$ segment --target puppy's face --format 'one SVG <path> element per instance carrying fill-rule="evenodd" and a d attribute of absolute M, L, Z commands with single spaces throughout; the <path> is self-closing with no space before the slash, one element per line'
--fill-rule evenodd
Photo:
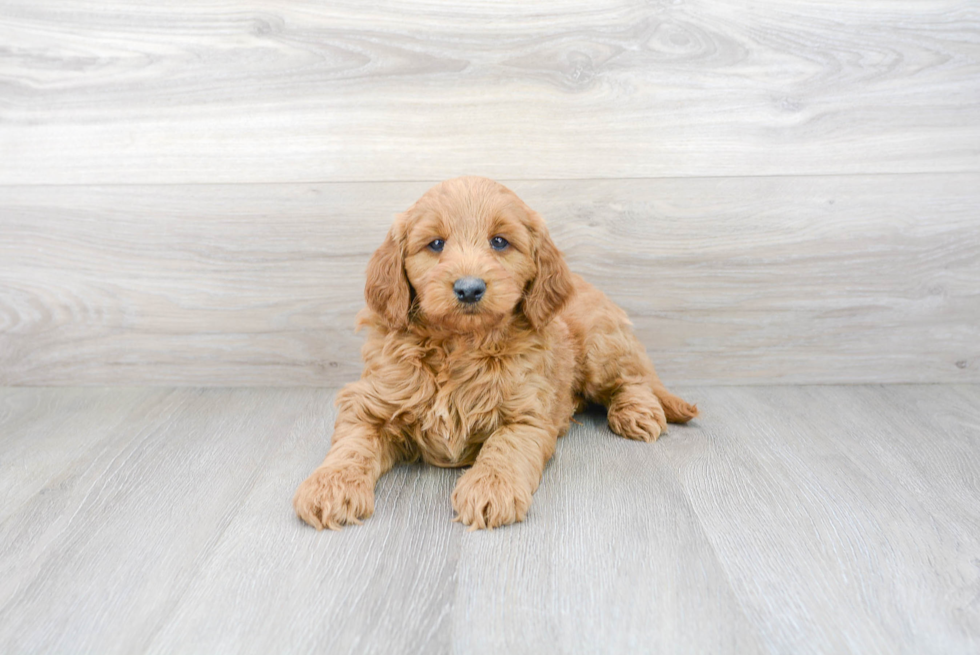
<path fill-rule="evenodd" d="M 495 326 L 513 314 L 535 272 L 529 216 L 519 199 L 500 185 L 456 180 L 441 184 L 426 194 L 410 211 L 406 223 L 404 268 L 409 282 L 416 293 L 416 301 L 422 318 L 429 323 L 458 331 L 472 331 Z"/>
<path fill-rule="evenodd" d="M 572 290 L 570 276 L 562 258 L 549 237 L 543 221 L 510 190 L 486 178 L 469 177 L 450 180 L 433 187 L 405 213 L 399 216 L 369 265 L 365 295 L 369 305 L 395 329 L 407 325 L 410 313 L 417 322 L 455 332 L 475 332 L 499 325 L 518 312 L 523 312 L 534 326 L 541 327 L 555 314 Z"/>

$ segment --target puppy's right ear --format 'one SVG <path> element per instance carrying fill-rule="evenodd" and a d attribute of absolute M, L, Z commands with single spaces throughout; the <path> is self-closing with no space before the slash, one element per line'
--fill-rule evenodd
<path fill-rule="evenodd" d="M 410 303 L 410 288 L 404 268 L 404 258 L 400 241 L 398 225 L 396 223 L 389 231 L 383 244 L 376 250 L 368 264 L 365 289 L 365 297 L 368 307 L 381 317 L 393 329 L 407 328 Z"/>

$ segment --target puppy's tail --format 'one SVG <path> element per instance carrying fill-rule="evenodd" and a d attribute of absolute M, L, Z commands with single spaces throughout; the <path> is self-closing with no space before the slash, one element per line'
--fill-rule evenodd
<path fill-rule="evenodd" d="M 662 404 L 667 421 L 671 423 L 685 423 L 698 416 L 699 412 L 696 405 L 690 404 L 677 396 L 670 393 L 666 388 L 661 385 L 654 385 L 653 389 L 655 394 Z"/>

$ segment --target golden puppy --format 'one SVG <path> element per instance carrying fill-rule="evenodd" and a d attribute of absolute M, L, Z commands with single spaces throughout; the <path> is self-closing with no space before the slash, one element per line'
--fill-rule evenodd
<path fill-rule="evenodd" d="M 346 386 L 337 397 L 338 412 L 331 448 L 322 465 L 298 488 L 293 503 L 298 516 L 314 527 L 335 529 L 373 515 L 376 480 L 396 463 L 418 459 L 443 467 L 473 466 L 460 477 L 451 498 L 459 521 L 475 528 L 490 528 L 524 520 L 546 464 L 575 411 L 590 400 L 607 406 L 609 428 L 625 438 L 654 441 L 669 422 L 686 422 L 697 415 L 697 409 L 665 390 L 624 312 L 599 291 L 569 271 L 539 215 L 505 187 L 486 178 L 464 177 L 437 184 L 394 222 L 386 238 L 369 263 L 365 292 L 367 307 L 359 316 L 359 325 L 370 329 L 363 351 L 365 366 L 361 379 Z"/>

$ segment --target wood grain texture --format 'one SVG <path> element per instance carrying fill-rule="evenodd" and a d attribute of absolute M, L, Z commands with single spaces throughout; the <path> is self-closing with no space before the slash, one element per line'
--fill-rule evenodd
<path fill-rule="evenodd" d="M 373 181 L 441 179 L 467 173 L 510 179 L 550 179 L 864 173 L 977 172 L 980 159 L 980 8 L 967 1 L 841 2 L 593 1 L 420 3 L 402 0 L 367 6 L 361 2 L 188 2 L 151 5 L 124 0 L 2 0 L 0 15 L 0 184 L 54 184 Z"/>
<path fill-rule="evenodd" d="M 970 652 L 980 644 L 980 505 L 975 500 L 978 490 L 978 388 L 938 387 L 851 387 L 727 389 L 708 392 L 702 405 L 708 407 L 704 422 L 713 424 L 714 439 L 695 434 L 682 448 L 672 449 L 669 455 L 749 621 L 759 627 L 763 641 L 775 652 Z M 961 420 L 957 424 L 940 418 L 947 413 Z M 903 644 L 899 635 L 914 635 Z"/>
<path fill-rule="evenodd" d="M 700 405 L 704 416 L 687 426 L 676 426 L 655 445 L 629 442 L 609 433 L 601 413 L 587 413 L 560 443 L 525 524 L 473 534 L 453 522 L 449 496 L 459 472 L 422 466 L 398 467 L 379 483 L 376 514 L 361 527 L 317 534 L 295 518 L 288 503 L 294 488 L 326 452 L 333 412 L 328 389 L 30 389 L 0 390 L 0 455 L 4 478 L 30 487 L 12 506 L 0 496 L 0 649 L 4 652 L 197 652 L 219 653 L 315 652 L 348 653 L 638 652 L 795 653 L 855 652 L 965 654 L 980 649 L 980 386 L 976 385 L 853 386 L 680 388 Z M 52 458 L 29 469 L 9 465 L 27 435 L 44 439 Z"/>
<path fill-rule="evenodd" d="M 118 388 L 111 393 L 97 392 L 79 389 L 53 389 L 46 393 L 27 389 L 7 389 L 0 397 L 0 447 L 4 456 L 0 460 L 0 520 L 45 489 L 67 481 L 67 472 L 78 466 L 88 465 L 89 453 L 102 448 L 111 448 L 113 434 L 118 427 L 137 418 L 143 424 L 151 423 L 158 416 L 167 416 L 170 404 L 162 392 L 146 389 Z"/>
<path fill-rule="evenodd" d="M 629 312 L 664 379 L 671 383 L 864 382 L 980 382 L 980 174 L 942 175 L 678 179 L 508 183 L 545 217 L 572 267 L 605 291 Z M 0 199 L 0 384 L 339 385 L 359 375 L 361 337 L 353 332 L 353 317 L 363 304 L 363 272 L 371 252 L 380 244 L 393 214 L 407 208 L 430 184 L 421 182 L 380 184 L 6 187 Z"/>
<path fill-rule="evenodd" d="M 37 621 L 6 630 L 0 638 L 3 652 L 79 651 L 142 652 L 156 628 L 172 613 L 174 604 L 207 561 L 217 540 L 233 519 L 241 498 L 248 493 L 260 468 L 284 438 L 281 425 L 291 426 L 320 394 L 316 391 L 269 391 L 247 394 L 194 390 L 175 392 L 163 390 L 156 411 L 114 425 L 111 413 L 105 412 L 108 425 L 90 428 L 107 437 L 95 447 L 76 451 L 79 458 L 0 524 L 4 555 L 0 563 L 0 612 L 6 617 L 35 615 Z M 96 401 L 118 394 L 117 389 L 85 392 Z M 115 412 L 129 413 L 133 407 L 125 400 L 116 404 Z M 75 441 L 73 434 L 59 430 L 61 440 Z M 329 408 L 317 406 L 317 415 L 329 416 Z M 97 413 L 97 407 L 68 415 Z"/>

